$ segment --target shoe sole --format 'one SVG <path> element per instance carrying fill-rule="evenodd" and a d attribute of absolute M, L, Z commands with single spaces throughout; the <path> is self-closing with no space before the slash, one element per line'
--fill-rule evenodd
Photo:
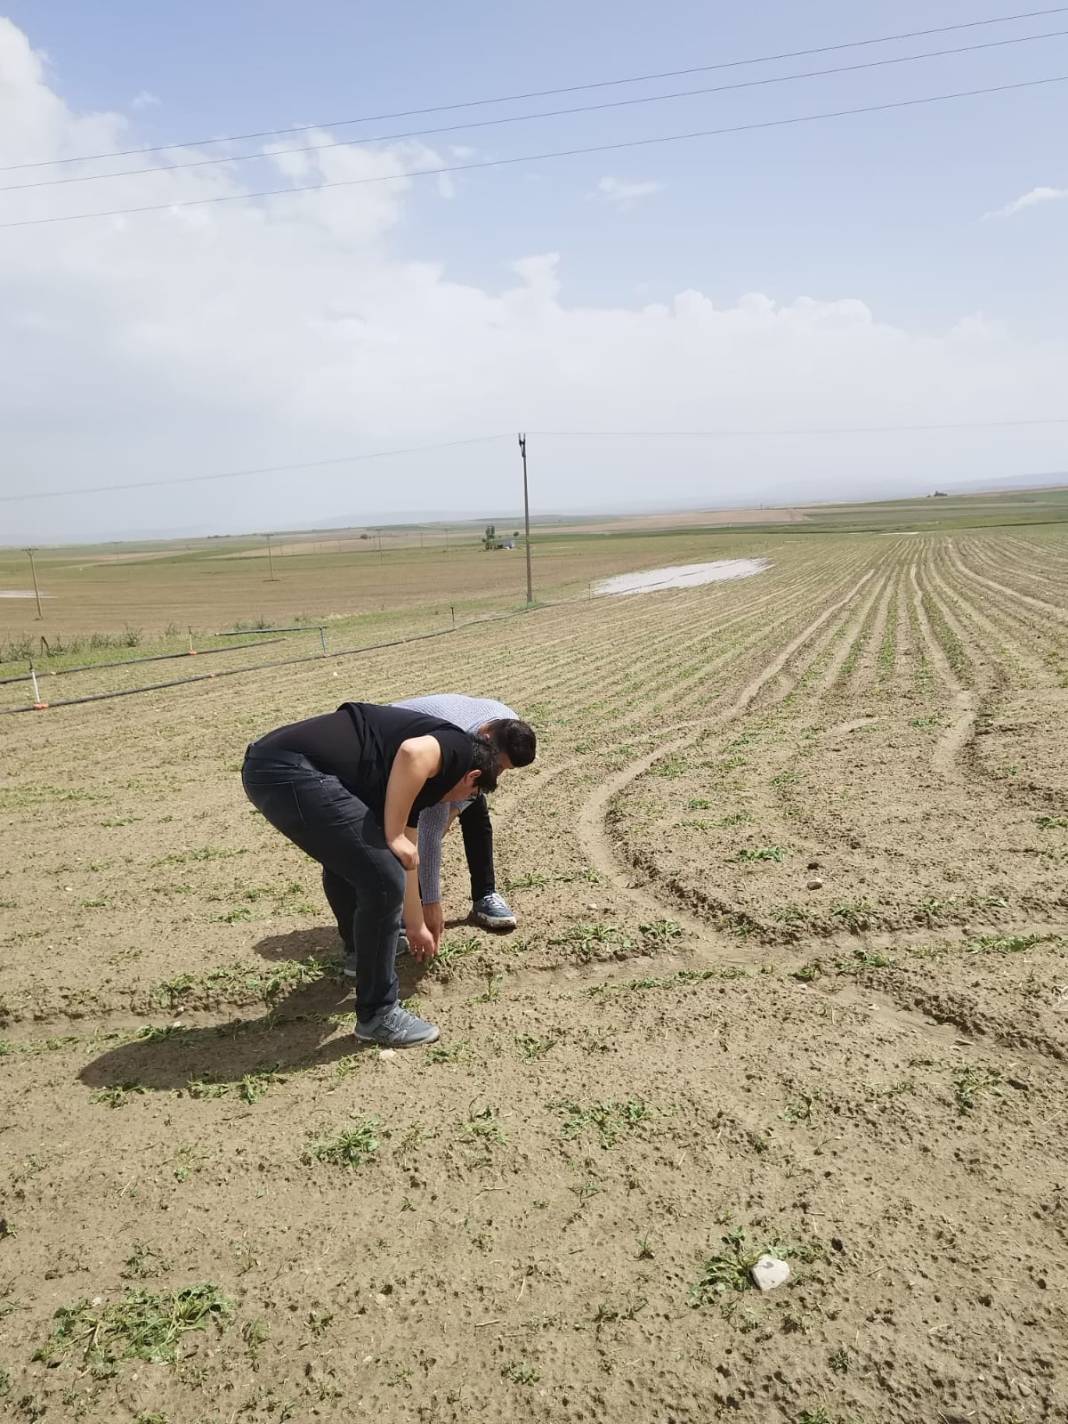
<path fill-rule="evenodd" d="M 515 929 L 518 921 L 513 917 L 506 917 L 496 918 L 473 913 L 471 919 L 480 926 L 489 929 Z"/>

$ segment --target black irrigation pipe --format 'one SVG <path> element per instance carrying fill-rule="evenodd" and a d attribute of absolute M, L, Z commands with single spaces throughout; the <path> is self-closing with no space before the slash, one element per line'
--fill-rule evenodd
<path fill-rule="evenodd" d="M 150 655 L 127 659 L 55 669 L 36 667 L 31 661 L 30 666 L 40 674 L 54 677 L 74 673 L 130 666 L 144 663 L 182 658 L 192 656 L 209 656 L 215 653 L 229 653 L 244 648 L 261 647 L 284 640 L 276 638 L 265 642 L 231 645 L 220 648 L 204 650 L 185 650 L 176 653 L 157 655 Z M 27 680 L 29 673 L 0 677 L 0 686 Z"/>
<path fill-rule="evenodd" d="M 323 625 L 307 624 L 284 627 L 268 627 L 260 629 L 247 628 L 218 632 L 212 636 L 225 637 L 247 635 L 257 635 L 261 633 L 278 633 L 312 631 L 319 631 Z M 257 644 L 248 644 L 240 646 L 257 646 Z"/>

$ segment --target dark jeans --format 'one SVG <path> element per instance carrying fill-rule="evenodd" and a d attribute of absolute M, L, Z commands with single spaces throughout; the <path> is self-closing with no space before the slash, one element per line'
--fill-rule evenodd
<path fill-rule="evenodd" d="M 480 793 L 460 814 L 460 824 L 470 876 L 472 900 L 476 901 L 495 891 L 492 826 L 489 809 L 485 795 Z"/>
<path fill-rule="evenodd" d="M 355 952 L 357 963 L 356 996 L 357 1017 L 363 1022 L 398 1001 L 398 983 L 395 970 L 396 946 L 402 917 L 405 882 L 405 870 L 386 845 L 383 828 L 371 810 L 335 777 L 322 773 L 302 754 L 280 751 L 259 753 L 254 745 L 248 749 L 242 772 L 243 785 L 250 802 L 285 836 L 323 866 L 325 891 L 339 923 L 347 949 Z"/>

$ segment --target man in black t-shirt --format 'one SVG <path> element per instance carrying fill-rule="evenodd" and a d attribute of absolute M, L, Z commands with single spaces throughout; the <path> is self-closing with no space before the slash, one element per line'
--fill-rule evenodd
<path fill-rule="evenodd" d="M 279 830 L 352 891 L 352 945 L 356 958 L 357 1039 L 397 1048 L 437 1040 L 439 1029 L 400 1006 L 395 965 L 397 935 L 403 918 L 411 947 L 418 956 L 433 952 L 433 940 L 423 921 L 418 880 L 417 824 L 422 811 L 440 801 L 458 801 L 496 786 L 497 756 L 489 742 L 441 720 L 408 709 L 365 703 L 345 703 L 333 713 L 281 727 L 248 746 L 241 777 L 250 802 Z"/>

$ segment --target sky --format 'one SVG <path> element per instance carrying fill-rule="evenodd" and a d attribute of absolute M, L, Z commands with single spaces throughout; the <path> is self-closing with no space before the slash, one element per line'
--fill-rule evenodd
<path fill-rule="evenodd" d="M 869 498 L 1068 471 L 1068 154 L 1068 82 L 781 126 L 776 121 L 1068 74 L 1067 12 L 718 71 L 706 67 L 1015 13 L 1008 0 L 847 5 L 841 0 L 721 7 L 690 0 L 425 5 L 265 0 L 147 6 L 140 0 L 0 0 L 0 544 L 277 529 L 412 518 L 512 516 L 522 501 L 516 431 L 527 430 L 534 514 Z M 762 80 L 1028 36 L 1031 42 L 768 84 Z M 566 87 L 571 93 L 440 111 L 444 106 Z M 750 87 L 621 106 L 618 101 L 747 82 Z M 770 125 L 658 145 L 637 141 L 700 130 Z M 503 123 L 499 119 L 613 102 L 616 107 Z M 628 143 L 638 146 L 547 160 L 534 154 Z M 209 139 L 292 127 L 304 132 L 221 143 Z M 626 85 L 603 82 L 682 69 L 701 71 Z M 154 211 L 54 222 L 33 221 L 141 207 Z"/>

